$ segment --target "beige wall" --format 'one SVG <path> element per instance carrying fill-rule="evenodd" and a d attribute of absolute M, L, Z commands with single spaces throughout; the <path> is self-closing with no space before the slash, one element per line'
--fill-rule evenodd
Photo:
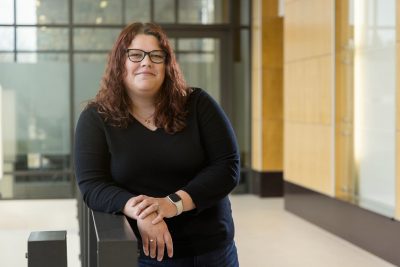
<path fill-rule="evenodd" d="M 278 0 L 269 0 L 265 1 L 257 0 L 253 0 L 252 33 L 253 37 L 252 42 L 252 168 L 257 171 L 261 172 L 276 171 L 283 171 L 283 166 L 283 84 L 283 19 L 278 16 Z"/>
<path fill-rule="evenodd" d="M 284 175 L 286 180 L 330 196 L 334 196 L 334 162 L 333 158 L 334 144 L 333 100 L 334 94 L 334 0 L 292 0 L 285 2 L 284 41 Z"/>

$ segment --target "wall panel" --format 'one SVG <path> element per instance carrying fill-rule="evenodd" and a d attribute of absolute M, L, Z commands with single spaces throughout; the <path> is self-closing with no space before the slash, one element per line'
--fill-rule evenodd
<path fill-rule="evenodd" d="M 285 61 L 294 61 L 316 56 L 324 55 L 332 53 L 333 32 L 334 12 L 334 1 L 332 0 L 323 1 L 317 0 L 300 0 L 292 2 L 288 2 L 285 6 Z"/>
<path fill-rule="evenodd" d="M 334 129 L 333 115 L 334 109 L 332 105 L 334 94 L 334 44 L 333 40 L 334 22 L 334 1 L 301 0 L 287 2 L 285 7 L 284 38 L 284 133 L 284 174 L 286 180 L 324 194 L 333 196 L 334 192 L 333 173 L 334 163 L 333 159 Z"/>

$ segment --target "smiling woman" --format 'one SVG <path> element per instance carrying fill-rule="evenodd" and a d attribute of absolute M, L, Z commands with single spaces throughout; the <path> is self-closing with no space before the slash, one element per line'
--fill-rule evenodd
<path fill-rule="evenodd" d="M 80 116 L 76 129 L 75 158 L 76 177 L 85 202 L 94 210 L 112 213 L 123 213 L 130 219 L 130 223 L 140 242 L 139 266 L 189 266 L 195 262 L 209 266 L 239 266 L 234 239 L 234 227 L 228 195 L 238 183 L 240 170 L 239 153 L 236 138 L 230 123 L 223 110 L 211 96 L 201 89 L 187 86 L 166 34 L 157 24 L 132 23 L 123 29 L 112 48 L 99 91 Z"/>

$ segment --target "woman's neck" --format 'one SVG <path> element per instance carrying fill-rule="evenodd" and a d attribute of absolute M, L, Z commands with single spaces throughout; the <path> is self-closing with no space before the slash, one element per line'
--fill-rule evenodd
<path fill-rule="evenodd" d="M 137 98 L 134 100 L 132 100 L 132 105 L 131 112 L 140 116 L 145 117 L 151 116 L 155 111 L 155 106 L 154 99 L 147 98 L 143 99 L 137 99 Z"/>

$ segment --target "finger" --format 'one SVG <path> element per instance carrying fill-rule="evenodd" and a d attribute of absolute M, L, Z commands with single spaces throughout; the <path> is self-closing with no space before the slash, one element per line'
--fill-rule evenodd
<path fill-rule="evenodd" d="M 161 238 L 162 239 L 157 239 L 157 260 L 160 261 L 163 259 L 164 255 L 164 248 L 165 244 L 163 239 Z"/>
<path fill-rule="evenodd" d="M 157 243 L 155 238 L 150 238 L 149 240 L 150 252 L 150 256 L 151 258 L 155 258 L 156 256 L 156 243 Z"/>
<path fill-rule="evenodd" d="M 145 196 L 144 195 L 140 195 L 138 196 L 133 198 L 131 201 L 130 205 L 133 206 L 134 206 L 144 200 Z"/>
<path fill-rule="evenodd" d="M 173 257 L 173 243 L 172 238 L 169 232 L 165 232 L 167 233 L 164 233 L 164 237 L 165 245 L 167 249 L 167 253 L 170 258 Z"/>
<path fill-rule="evenodd" d="M 159 213 L 157 217 L 152 221 L 153 226 L 154 225 L 162 221 L 164 217 L 162 213 Z"/>
<path fill-rule="evenodd" d="M 158 204 L 154 204 L 148 207 L 144 210 L 141 212 L 139 217 L 142 219 L 143 219 L 148 216 L 148 215 L 158 211 L 158 210 L 159 205 Z"/>
<path fill-rule="evenodd" d="M 143 251 L 147 257 L 148 255 L 149 257 L 149 244 L 148 240 L 150 240 L 146 237 L 145 236 L 142 240 L 143 246 Z"/>
<path fill-rule="evenodd" d="M 137 205 L 137 210 L 136 215 L 139 216 L 142 212 L 144 210 L 148 207 L 152 205 L 152 204 L 148 199 L 144 199 L 144 200 L 140 202 L 141 203 Z"/>

